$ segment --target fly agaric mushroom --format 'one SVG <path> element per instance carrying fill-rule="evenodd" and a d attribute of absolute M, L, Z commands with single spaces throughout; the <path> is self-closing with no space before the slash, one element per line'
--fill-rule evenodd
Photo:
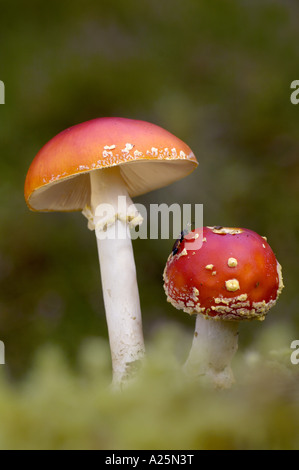
<path fill-rule="evenodd" d="M 142 218 L 138 213 L 130 198 L 167 185 L 191 173 L 197 167 L 197 160 L 189 147 L 179 139 L 160 127 L 143 121 L 120 118 L 98 118 L 69 128 L 52 138 L 38 153 L 30 166 L 25 183 L 25 199 L 30 209 L 36 211 L 72 211 L 81 210 L 89 220 L 89 228 L 96 230 L 104 299 L 112 358 L 113 380 L 116 385 L 122 383 L 128 375 L 134 363 L 142 358 L 144 351 L 144 345 L 138 288 L 131 239 L 128 233 L 128 226 L 136 226 L 142 222 Z M 105 217 L 103 213 L 108 206 L 113 209 Z M 125 200 L 125 204 L 118 204 L 120 195 Z"/>
<path fill-rule="evenodd" d="M 169 257 L 164 272 L 164 288 L 169 302 L 175 307 L 197 317 L 194 337 L 190 353 L 184 367 L 187 374 L 193 376 L 204 376 L 218 387 L 229 388 L 234 381 L 230 363 L 238 347 L 238 325 L 240 321 L 256 319 L 263 320 L 270 308 L 274 306 L 283 288 L 281 267 L 265 238 L 250 230 L 242 228 L 205 227 L 192 231 L 184 237 Z M 196 246 L 200 234 L 202 234 L 202 246 Z"/>

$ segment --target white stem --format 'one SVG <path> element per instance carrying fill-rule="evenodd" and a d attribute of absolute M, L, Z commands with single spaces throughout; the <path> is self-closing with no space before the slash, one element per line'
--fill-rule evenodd
<path fill-rule="evenodd" d="M 131 207 L 130 213 L 134 212 L 134 206 L 127 192 L 125 185 L 117 168 L 91 172 L 91 207 L 96 231 L 104 300 L 111 352 L 113 372 L 113 384 L 118 386 L 125 382 L 133 373 L 134 365 L 144 356 L 144 345 L 140 304 L 132 245 L 127 222 L 133 218 L 128 216 L 127 207 Z M 119 207 L 119 195 L 126 199 L 124 207 Z M 114 212 L 114 218 L 111 212 L 111 207 Z"/>
<path fill-rule="evenodd" d="M 217 387 L 222 388 L 228 388 L 235 382 L 230 364 L 232 359 L 238 348 L 238 322 L 209 319 L 207 319 L 201 314 L 197 314 L 195 332 L 191 349 L 187 360 L 184 366 L 185 374 L 195 377 L 204 376 Z"/>

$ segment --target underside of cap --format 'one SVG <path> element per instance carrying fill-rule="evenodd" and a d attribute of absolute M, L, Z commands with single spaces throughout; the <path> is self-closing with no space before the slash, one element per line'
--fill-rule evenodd
<path fill-rule="evenodd" d="M 51 140 L 42 148 L 33 161 L 28 171 L 25 183 L 25 199 L 30 209 L 37 211 L 72 211 L 81 210 L 90 203 L 91 193 L 89 172 L 94 171 L 105 171 L 105 169 L 118 166 L 130 196 L 134 197 L 170 184 L 190 174 L 196 167 L 198 163 L 192 151 L 186 144 L 163 128 L 147 122 L 121 118 L 99 118 L 72 127 L 60 133 Z"/>
<path fill-rule="evenodd" d="M 74 176 L 64 178 L 36 189 L 31 194 L 28 198 L 27 203 L 30 209 L 36 211 L 74 211 L 83 210 L 86 205 L 90 205 L 91 195 L 91 189 L 89 172 L 83 172 Z M 120 165 L 120 171 L 130 196 L 134 197 L 168 185 L 178 180 L 192 172 L 195 166 L 189 162 L 178 160 L 164 162 L 162 161 L 141 161 L 131 162 Z M 106 171 L 105 169 L 95 170 L 96 171 Z"/>

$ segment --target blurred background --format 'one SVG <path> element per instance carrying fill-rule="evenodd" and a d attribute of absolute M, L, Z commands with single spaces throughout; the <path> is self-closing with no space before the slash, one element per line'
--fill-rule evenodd
<path fill-rule="evenodd" d="M 287 324 L 292 332 L 290 340 L 299 339 L 298 290 L 299 228 L 298 206 L 299 194 L 299 141 L 298 137 L 299 107 L 290 103 L 290 83 L 299 77 L 299 33 L 298 26 L 299 4 L 294 0 L 188 0 L 113 1 L 101 0 L 40 2 L 29 0 L 23 3 L 1 2 L 0 78 L 5 84 L 5 105 L 0 106 L 0 336 L 6 347 L 6 373 L 13 382 L 29 371 L 36 353 L 41 346 L 51 343 L 57 346 L 70 364 L 76 366 L 77 350 L 87 337 L 107 338 L 107 334 L 95 237 L 87 228 L 86 220 L 80 213 L 64 214 L 31 213 L 26 206 L 23 195 L 24 180 L 30 164 L 38 150 L 57 133 L 70 126 L 96 117 L 118 116 L 149 121 L 165 128 L 189 144 L 200 164 L 190 176 L 170 186 L 134 199 L 148 207 L 151 203 L 202 203 L 204 207 L 204 225 L 244 226 L 266 236 L 283 269 L 285 288 L 278 303 L 263 324 L 252 322 L 241 327 L 240 350 L 250 345 L 258 334 L 275 324 Z M 166 302 L 162 280 L 164 266 L 173 244 L 173 240 L 135 240 L 134 246 L 146 342 L 161 326 L 176 323 L 191 336 L 195 321 Z"/>

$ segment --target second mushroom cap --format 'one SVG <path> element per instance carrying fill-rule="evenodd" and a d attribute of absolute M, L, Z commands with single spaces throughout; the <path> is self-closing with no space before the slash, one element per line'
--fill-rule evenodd
<path fill-rule="evenodd" d="M 263 319 L 268 310 L 274 305 L 283 286 L 280 266 L 271 248 L 265 239 L 251 230 L 243 228 L 203 227 L 203 242 L 201 248 L 196 249 L 197 239 L 200 229 L 190 232 L 182 241 L 175 256 L 170 255 L 164 272 L 165 290 L 169 300 L 175 307 L 180 308 L 191 314 L 201 313 L 206 316 L 227 320 L 252 319 L 256 318 Z M 194 249 L 191 248 L 194 239 Z"/>

